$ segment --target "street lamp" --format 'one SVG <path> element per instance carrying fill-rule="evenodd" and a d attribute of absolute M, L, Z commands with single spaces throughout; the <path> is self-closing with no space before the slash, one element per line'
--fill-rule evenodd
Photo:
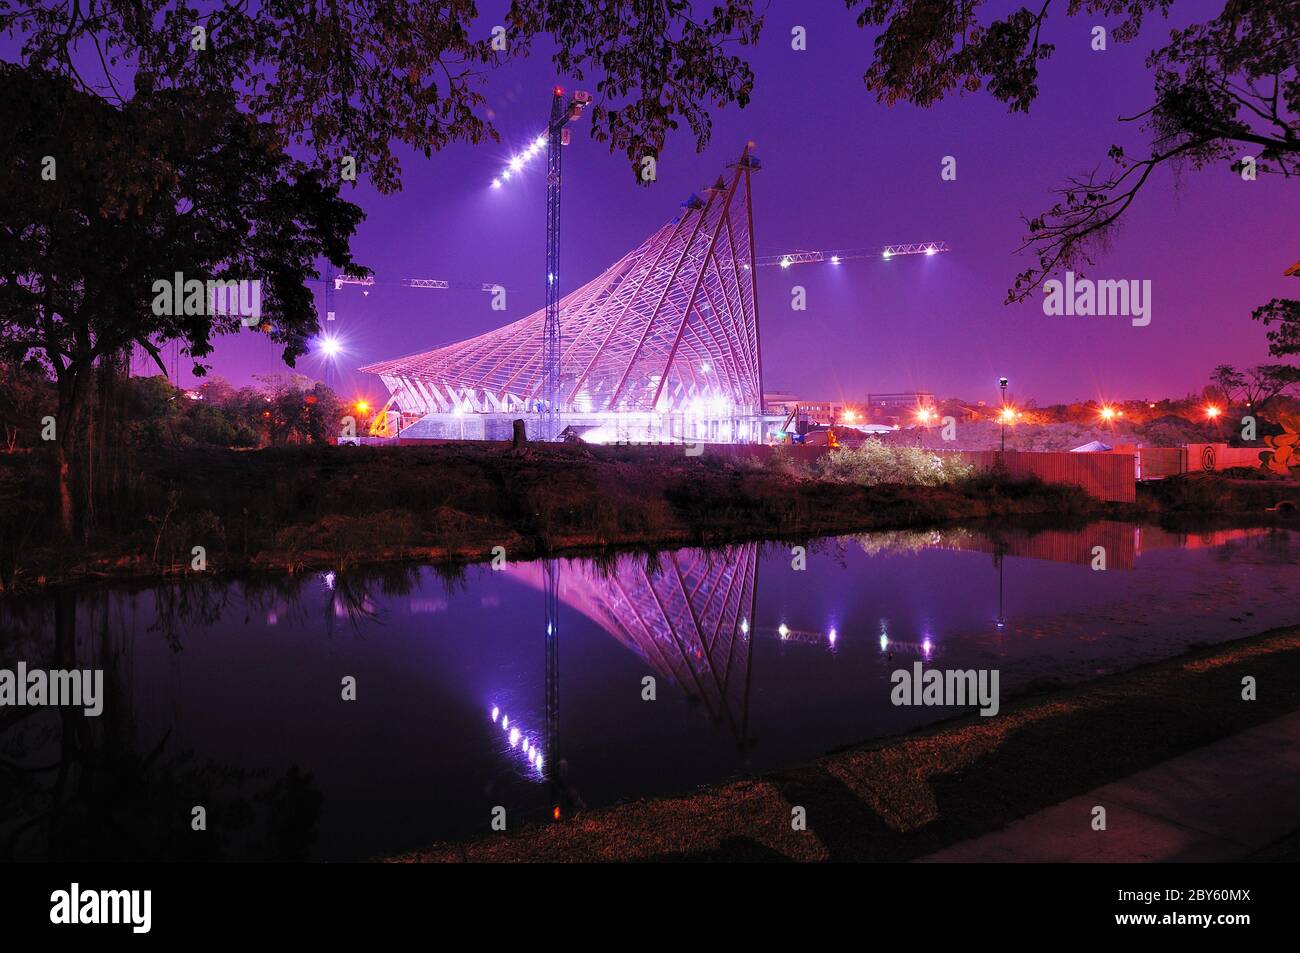
<path fill-rule="evenodd" d="M 1000 415 L 1001 423 L 1001 448 L 1000 452 L 1005 452 L 1005 435 L 1006 423 L 1008 422 L 1009 412 L 1006 401 L 1006 393 L 1009 381 L 1007 377 L 1000 377 L 998 382 L 1001 393 L 1001 397 L 1002 411 Z"/>

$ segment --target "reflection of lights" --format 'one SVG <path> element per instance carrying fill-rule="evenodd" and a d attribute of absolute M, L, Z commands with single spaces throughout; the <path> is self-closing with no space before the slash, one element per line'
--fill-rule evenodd
<path fill-rule="evenodd" d="M 785 623 L 781 623 L 778 627 L 778 632 L 781 638 L 784 639 L 788 637 L 790 631 L 788 627 Z"/>
<path fill-rule="evenodd" d="M 711 370 L 711 365 L 706 361 L 701 364 L 701 372 L 708 374 Z"/>
<path fill-rule="evenodd" d="M 561 817 L 561 809 L 557 804 L 553 809 L 553 818 L 558 821 Z"/>
<path fill-rule="evenodd" d="M 835 646 L 837 639 L 837 631 L 833 626 L 829 631 L 828 635 L 828 639 L 831 646 Z"/>
<path fill-rule="evenodd" d="M 926 637 L 922 644 L 923 653 L 927 656 L 931 653 L 932 647 L 932 642 L 930 638 Z"/>
<path fill-rule="evenodd" d="M 327 571 L 322 575 L 322 579 L 326 586 L 331 591 L 335 589 L 336 581 L 336 574 L 332 571 Z"/>
<path fill-rule="evenodd" d="M 509 717 L 493 704 L 491 711 L 492 721 L 496 722 L 499 716 L 501 727 L 506 733 L 506 739 L 512 749 L 516 749 L 522 752 L 530 767 L 541 773 L 544 763 L 539 743 L 536 738 L 523 732 L 517 724 L 511 726 Z"/>
<path fill-rule="evenodd" d="M 747 635 L 749 631 L 749 625 L 746 619 L 742 619 L 740 628 L 742 633 Z"/>
<path fill-rule="evenodd" d="M 886 650 L 889 644 L 889 640 L 886 634 L 882 633 L 879 640 L 881 650 L 884 651 Z"/>

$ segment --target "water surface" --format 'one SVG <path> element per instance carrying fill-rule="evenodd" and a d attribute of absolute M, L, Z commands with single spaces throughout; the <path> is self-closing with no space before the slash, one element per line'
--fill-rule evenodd
<path fill-rule="evenodd" d="M 805 569 L 790 548 L 755 544 L 591 560 L 476 566 L 451 579 L 427 567 L 81 591 L 53 600 L 0 605 L 0 666 L 100 667 L 108 684 L 104 713 L 96 719 L 57 709 L 0 708 L 0 858 L 100 857 L 361 859 L 487 832 L 493 806 L 503 806 L 511 825 L 640 796 L 668 793 L 810 760 L 837 746 L 904 732 L 954 710 L 892 706 L 889 674 L 919 659 L 939 667 L 998 668 L 1004 696 L 1037 680 L 1077 681 L 1300 620 L 1300 534 L 1281 530 L 1237 530 L 1190 536 L 1124 523 L 1097 523 L 1080 530 L 895 532 L 823 540 L 807 548 Z M 190 829 L 194 806 L 206 809 L 207 831 Z M 342 698 L 347 678 L 355 680 L 355 701 Z M 655 701 L 643 700 L 647 678 L 654 678 Z"/>

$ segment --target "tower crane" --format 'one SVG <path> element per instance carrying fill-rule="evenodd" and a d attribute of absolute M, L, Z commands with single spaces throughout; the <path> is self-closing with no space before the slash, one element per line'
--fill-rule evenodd
<path fill-rule="evenodd" d="M 566 103 L 564 89 L 558 86 L 553 89 L 550 120 L 547 133 L 546 270 L 546 299 L 543 335 L 543 374 L 546 399 L 544 439 L 555 440 L 558 436 L 560 387 L 559 262 L 560 230 L 560 205 L 562 178 L 561 160 L 562 148 L 571 139 L 566 124 L 578 119 L 592 98 L 588 92 L 576 90 Z"/>

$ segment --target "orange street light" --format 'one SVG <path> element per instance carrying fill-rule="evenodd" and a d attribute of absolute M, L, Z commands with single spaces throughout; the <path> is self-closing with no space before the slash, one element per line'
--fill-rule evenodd
<path fill-rule="evenodd" d="M 1220 408 L 1214 405 L 1208 405 L 1205 409 L 1206 416 L 1212 420 L 1220 416 L 1222 412 Z"/>
<path fill-rule="evenodd" d="M 355 405 L 356 410 L 361 413 L 366 413 L 369 409 L 369 405 L 367 401 L 363 400 L 358 400 Z"/>
<path fill-rule="evenodd" d="M 1109 421 L 1114 419 L 1116 415 L 1116 412 L 1114 408 L 1109 406 L 1103 406 L 1100 411 L 1100 416 L 1105 420 Z"/>

